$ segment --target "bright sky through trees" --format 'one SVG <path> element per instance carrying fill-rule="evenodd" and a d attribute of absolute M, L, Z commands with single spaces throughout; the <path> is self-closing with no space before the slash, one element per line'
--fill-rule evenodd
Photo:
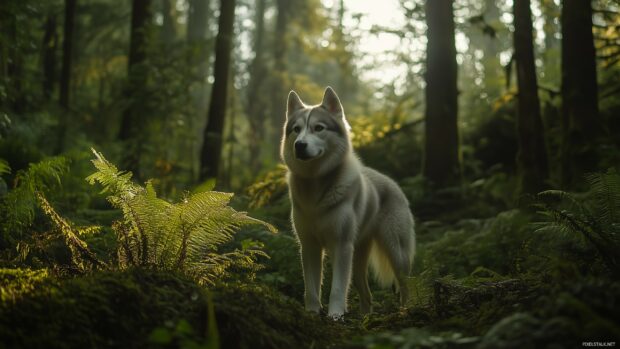
<path fill-rule="evenodd" d="M 412 58 L 422 58 L 414 56 L 422 55 L 425 49 L 426 37 L 411 38 L 405 42 L 395 34 L 383 31 L 371 33 L 371 28 L 402 30 L 406 20 L 403 9 L 399 0 L 345 0 L 346 15 L 343 23 L 347 30 L 358 31 L 359 43 L 357 49 L 358 65 L 362 79 L 377 82 L 381 85 L 394 82 L 397 86 L 404 83 L 408 66 L 397 57 L 398 53 L 408 52 L 412 54 Z M 468 38 L 464 35 L 457 33 L 456 38 L 456 45 L 459 52 L 466 51 L 468 44 Z M 322 0 L 323 5 L 327 8 L 339 7 L 339 1 L 333 0 Z"/>

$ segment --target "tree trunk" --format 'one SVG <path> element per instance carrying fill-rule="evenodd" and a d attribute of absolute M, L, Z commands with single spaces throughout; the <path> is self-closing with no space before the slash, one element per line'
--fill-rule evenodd
<path fill-rule="evenodd" d="M 198 83 L 191 89 L 192 103 L 194 110 L 194 114 L 189 120 L 194 130 L 194 137 L 192 140 L 191 154 L 192 174 L 195 179 L 199 174 L 195 166 L 198 160 L 202 145 L 200 141 L 206 123 L 206 119 L 208 104 L 208 86 L 207 79 L 209 75 L 209 61 L 210 47 L 207 40 L 208 36 L 208 29 L 210 4 L 210 0 L 189 0 L 187 27 L 188 61 L 188 65 L 194 73 L 193 79 Z"/>
<path fill-rule="evenodd" d="M 65 17 L 64 26 L 63 49 L 63 57 L 60 84 L 60 96 L 59 101 L 62 108 L 64 109 L 61 113 L 59 118 L 57 148 L 56 153 L 62 152 L 66 135 L 66 129 L 68 125 L 68 116 L 70 105 L 70 94 L 69 96 L 72 64 L 73 40 L 73 35 L 75 20 L 76 0 L 65 0 Z"/>
<path fill-rule="evenodd" d="M 248 138 L 250 143 L 249 149 L 250 163 L 250 168 L 255 172 L 260 170 L 261 164 L 261 144 L 264 140 L 265 117 L 268 107 L 264 97 L 265 79 L 267 75 L 267 70 L 264 57 L 264 36 L 265 32 L 264 23 L 266 0 L 256 0 L 256 26 L 254 36 L 254 51 L 255 55 L 250 66 L 250 79 L 247 99 L 248 101 L 246 113 L 249 119 L 250 127 L 248 134 Z"/>
<path fill-rule="evenodd" d="M 22 51 L 20 47 L 22 44 L 18 34 L 18 24 L 19 20 L 17 15 L 3 9 L 0 25 L 6 30 L 7 42 L 2 43 L 6 54 L 6 76 L 8 81 L 7 85 L 11 88 L 7 91 L 7 98 L 6 105 L 18 114 L 23 112 L 25 108 L 24 95 L 22 89 L 23 71 L 23 64 Z"/>
<path fill-rule="evenodd" d="M 223 129 L 226 112 L 228 89 L 228 77 L 230 66 L 230 61 L 233 33 L 235 5 L 235 0 L 220 0 L 220 14 L 218 22 L 218 32 L 216 40 L 215 65 L 214 68 L 214 79 L 208 115 L 208 122 L 204 132 L 203 146 L 201 153 L 201 162 L 199 179 L 203 181 L 209 178 L 217 178 L 222 149 L 222 139 Z"/>
<path fill-rule="evenodd" d="M 273 54 L 274 62 L 271 85 L 271 136 L 267 139 L 265 143 L 272 146 L 271 151 L 271 157 L 275 162 L 279 157 L 279 146 L 281 135 L 282 126 L 285 120 L 286 102 L 288 86 L 286 76 L 287 68 L 286 55 L 288 48 L 287 28 L 291 14 L 291 0 L 277 0 L 277 11 Z"/>
<path fill-rule="evenodd" d="M 454 34 L 455 28 L 453 16 L 453 0 L 426 0 L 426 7 L 427 34 L 426 81 L 425 149 L 423 169 L 424 176 L 435 186 L 446 186 L 458 184 L 460 178 L 459 147 L 457 119 L 457 70 L 455 40 Z"/>
<path fill-rule="evenodd" d="M 76 0 L 65 0 L 65 19 L 64 26 L 63 49 L 63 56 L 61 76 L 60 87 L 60 105 L 66 110 L 68 110 L 70 101 L 69 93 L 71 76 L 73 43 L 73 34 L 75 19 Z"/>
<path fill-rule="evenodd" d="M 43 79 L 43 93 L 46 100 L 50 100 L 52 96 L 54 87 L 56 80 L 56 52 L 58 40 L 56 17 L 55 15 L 48 15 L 46 19 L 45 26 L 44 36 L 42 44 L 42 57 Z"/>
<path fill-rule="evenodd" d="M 227 162 L 227 167 L 225 171 L 224 178 L 224 188 L 229 191 L 232 191 L 232 181 L 234 169 L 236 136 L 235 133 L 236 106 L 236 92 L 234 89 L 233 78 L 234 80 L 234 73 L 231 69 L 231 74 L 229 74 L 229 91 L 230 95 L 228 104 L 230 109 L 228 127 L 228 137 L 227 141 L 228 145 Z"/>
<path fill-rule="evenodd" d="M 187 36 L 187 40 L 190 47 L 190 66 L 197 66 L 197 78 L 204 84 L 208 74 L 209 62 L 209 58 L 206 40 L 208 27 L 209 0 L 190 0 L 188 13 Z M 204 95 L 197 96 L 202 100 L 206 99 Z M 206 102 L 204 109 L 206 113 Z"/>
<path fill-rule="evenodd" d="M 546 150 L 544 139 L 544 133 L 541 116 L 533 48 L 533 33 L 530 4 L 530 0 L 514 0 L 514 53 L 516 62 L 518 91 L 517 106 L 517 123 L 519 147 L 517 158 L 520 184 L 518 189 L 522 193 L 535 193 L 543 190 L 546 186 L 545 182 L 548 177 L 548 170 Z"/>
<path fill-rule="evenodd" d="M 563 170 L 562 180 L 565 187 L 576 184 L 583 181 L 583 173 L 597 170 L 598 157 L 594 148 L 595 140 L 602 135 L 602 127 L 598 114 L 598 93 L 595 50 L 592 29 L 592 9 L 590 0 L 564 0 L 562 8 L 562 47 L 561 56 L 562 84 L 563 146 L 562 156 Z"/>
<path fill-rule="evenodd" d="M 147 58 L 147 54 L 146 50 L 148 42 L 148 37 L 150 29 L 151 11 L 151 0 L 134 0 L 132 6 L 130 42 L 128 61 L 128 83 L 126 93 L 128 105 L 122 116 L 121 127 L 118 138 L 126 144 L 123 162 L 123 168 L 133 172 L 136 178 L 140 178 L 140 160 L 145 137 L 144 132 L 145 123 L 144 114 L 142 110 L 144 101 L 140 99 L 140 94 L 147 82 L 147 74 L 144 65 Z"/>
<path fill-rule="evenodd" d="M 500 42 L 496 35 L 492 35 L 485 33 L 483 38 L 484 44 L 484 56 L 482 61 L 484 72 L 484 77 L 485 91 L 488 95 L 490 100 L 495 100 L 502 95 L 504 86 L 506 85 L 504 78 L 504 70 L 499 60 Z M 484 18 L 486 23 L 492 26 L 500 22 L 500 16 L 501 14 L 495 0 L 485 0 L 485 7 Z"/>
<path fill-rule="evenodd" d="M 176 12 L 174 4 L 177 1 L 167 0 L 162 0 L 162 10 L 163 24 L 161 34 L 161 40 L 167 48 L 174 43 L 177 35 L 176 26 Z"/>

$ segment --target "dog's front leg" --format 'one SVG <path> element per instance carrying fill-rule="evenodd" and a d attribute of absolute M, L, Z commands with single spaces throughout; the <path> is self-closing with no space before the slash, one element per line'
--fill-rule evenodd
<path fill-rule="evenodd" d="M 312 239 L 307 238 L 305 239 L 300 239 L 301 245 L 301 253 L 305 287 L 305 309 L 308 311 L 319 312 L 321 308 L 320 296 L 321 294 L 322 272 L 323 256 L 323 248 L 316 242 Z"/>
<path fill-rule="evenodd" d="M 328 311 L 328 315 L 333 318 L 339 318 L 343 316 L 346 311 L 347 305 L 347 299 L 352 271 L 352 264 L 354 248 L 352 243 L 348 242 L 348 241 L 334 247 L 333 250 L 333 276 Z"/>

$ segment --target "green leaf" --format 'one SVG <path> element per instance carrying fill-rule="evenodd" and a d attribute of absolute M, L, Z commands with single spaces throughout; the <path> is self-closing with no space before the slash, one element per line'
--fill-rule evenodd
<path fill-rule="evenodd" d="M 194 194 L 212 191 L 215 188 L 216 184 L 216 178 L 210 178 L 205 181 L 196 187 L 192 190 L 192 194 Z"/>

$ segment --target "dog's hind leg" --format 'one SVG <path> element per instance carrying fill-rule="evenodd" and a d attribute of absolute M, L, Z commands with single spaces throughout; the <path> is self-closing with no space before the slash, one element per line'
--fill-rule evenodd
<path fill-rule="evenodd" d="M 305 294 L 304 298 L 305 302 L 305 310 L 312 311 L 318 313 L 321 308 L 321 289 L 322 277 L 323 255 L 323 249 L 317 242 L 312 239 L 307 238 L 305 239 L 300 239 L 303 272 L 305 287 Z"/>
<path fill-rule="evenodd" d="M 353 282 L 359 294 L 360 302 L 360 311 L 362 315 L 372 312 L 372 297 L 368 283 L 368 263 L 371 246 L 371 239 L 358 244 L 355 248 L 353 262 Z"/>

